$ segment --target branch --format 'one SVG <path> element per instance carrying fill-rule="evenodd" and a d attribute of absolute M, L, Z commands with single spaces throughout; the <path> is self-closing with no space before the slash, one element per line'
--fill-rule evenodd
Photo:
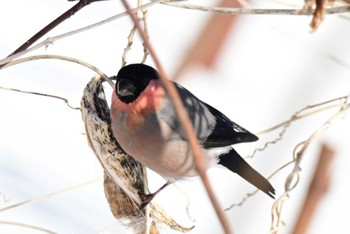
<path fill-rule="evenodd" d="M 281 127 L 284 126 L 288 125 L 297 120 L 316 114 L 325 110 L 337 107 L 341 107 L 347 100 L 349 96 L 343 96 L 325 101 L 318 103 L 306 106 L 294 113 L 289 119 L 269 128 L 261 131 L 256 134 L 259 135 L 265 134 Z M 342 102 L 344 103 L 339 103 L 331 104 L 335 102 Z"/>
<path fill-rule="evenodd" d="M 120 18 L 128 15 L 127 11 L 123 12 L 96 23 L 89 25 L 85 27 L 81 28 L 65 33 L 52 37 L 50 37 L 34 46 L 30 48 L 14 54 L 5 58 L 0 60 L 0 70 L 3 66 L 3 64 L 5 64 L 23 55 L 33 51 L 37 49 L 53 43 L 58 40 L 89 30 L 118 19 Z M 140 10 L 145 9 L 163 0 L 157 0 L 143 5 L 139 7 L 135 8 L 135 10 Z"/>
<path fill-rule="evenodd" d="M 1 212 L 19 207 L 21 207 L 24 205 L 32 204 L 33 203 L 44 200 L 57 195 L 70 191 L 82 188 L 83 187 L 90 185 L 99 181 L 101 181 L 101 178 L 97 179 L 96 179 L 88 181 L 69 187 L 50 193 L 36 197 L 20 202 L 4 207 L 0 208 L 0 212 Z"/>
<path fill-rule="evenodd" d="M 192 10 L 196 10 L 215 13 L 229 14 L 254 15 L 261 15 L 259 14 L 268 15 L 313 15 L 314 11 L 311 9 L 307 11 L 300 11 L 300 9 L 256 9 L 238 8 L 216 7 L 189 4 L 169 2 L 163 2 L 161 3 L 170 6 L 175 7 Z M 333 7 L 325 9 L 325 14 L 337 14 L 350 12 L 350 6 L 340 6 L 338 7 Z"/>
<path fill-rule="evenodd" d="M 17 222 L 7 221 L 0 221 L 0 226 L 1 224 L 4 225 L 9 225 L 18 226 L 31 229 L 38 231 L 43 232 L 50 234 L 56 234 L 56 232 L 51 231 L 47 229 L 32 225 L 28 224 L 21 223 Z"/>
<path fill-rule="evenodd" d="M 298 120 L 305 118 L 309 116 L 314 115 L 329 109 L 341 107 L 345 103 L 343 102 L 347 100 L 348 96 L 344 96 L 332 99 L 315 104 L 306 106 L 293 114 L 289 119 L 271 127 L 255 134 L 260 135 L 265 134 L 273 131 L 277 129 L 282 128 L 278 134 L 275 138 L 264 143 L 264 145 L 255 149 L 251 154 L 244 157 L 246 159 L 255 157 L 256 153 L 263 151 L 268 147 L 277 143 L 282 140 L 285 134 L 292 123 Z"/>
<path fill-rule="evenodd" d="M 27 62 L 32 60 L 47 59 L 58 59 L 75 63 L 79 64 L 88 68 L 92 70 L 98 74 L 101 75 L 104 80 L 113 87 L 115 85 L 114 84 L 101 70 L 94 66 L 81 60 L 65 56 L 57 55 L 35 55 L 37 56 L 32 56 L 23 58 L 21 59 L 15 60 L 4 65 L 4 68 L 7 67 L 15 65 L 20 63 Z"/>
<path fill-rule="evenodd" d="M 254 191 L 247 193 L 246 194 L 241 200 L 240 202 L 236 203 L 233 204 L 226 208 L 225 207 L 225 211 L 228 211 L 234 208 L 235 207 L 240 207 L 244 205 L 246 201 L 256 194 L 258 191 L 259 193 L 259 189 L 255 189 Z M 267 179 L 269 180 L 277 174 L 288 166 L 294 163 L 294 160 L 292 160 L 284 164 L 273 172 L 273 173 L 268 176 Z"/>
<path fill-rule="evenodd" d="M 57 18 L 42 29 L 34 35 L 18 48 L 7 57 L 16 54 L 25 50 L 28 48 L 39 39 L 64 21 L 69 18 L 84 7 L 88 5 L 93 2 L 100 1 L 102 0 L 81 0 L 75 5 Z"/>
<path fill-rule="evenodd" d="M 121 67 L 125 66 L 127 63 L 127 56 L 132 46 L 135 33 L 137 29 L 135 25 L 134 25 L 131 30 L 129 34 L 127 44 L 124 50 L 124 52 L 122 56 L 122 63 Z M 143 9 L 145 10 L 142 10 L 142 15 L 137 14 L 137 16 L 138 20 L 143 22 L 144 29 L 147 36 L 148 36 L 147 23 L 147 9 Z M 141 63 L 144 63 L 146 60 L 148 55 L 148 51 L 147 48 L 143 42 L 143 48 L 144 54 Z M 138 7 L 142 5 L 142 0 L 138 0 Z"/>
<path fill-rule="evenodd" d="M 64 101 L 66 105 L 70 108 L 74 110 L 81 110 L 81 108 L 77 107 L 73 107 L 69 102 L 69 100 L 63 97 L 62 97 L 55 95 L 48 94 L 36 92 L 23 90 L 12 88 L 11 88 L 0 86 L 0 89 L 16 92 L 22 93 L 36 95 L 51 98 L 58 99 Z M 0 210 L 1 212 L 1 208 Z"/>
<path fill-rule="evenodd" d="M 144 42 L 147 47 L 149 52 L 153 59 L 160 74 L 160 77 L 166 90 L 171 98 L 175 107 L 176 112 L 184 130 L 194 156 L 196 164 L 196 166 L 203 183 L 220 221 L 226 233 L 232 233 L 232 231 L 226 217 L 217 200 L 210 185 L 207 175 L 206 176 L 206 171 L 202 157 L 202 150 L 199 145 L 198 141 L 189 118 L 177 91 L 174 86 L 168 78 L 150 42 L 149 41 L 147 36 L 141 28 L 139 23 L 135 15 L 135 11 L 132 10 L 126 0 L 122 0 L 124 5 L 142 37 Z"/>
<path fill-rule="evenodd" d="M 277 129 L 283 127 L 279 133 L 277 137 L 272 140 L 268 141 L 261 147 L 254 150 L 253 153 L 243 158 L 253 158 L 257 152 L 263 151 L 269 146 L 277 143 L 282 140 L 284 135 L 293 122 L 301 119 L 321 112 L 335 107 L 342 108 L 340 111 L 342 111 L 346 104 L 348 96 L 343 96 L 336 98 L 332 99 L 315 104 L 307 106 L 301 109 L 296 112 L 287 120 L 270 128 L 260 132 L 258 135 L 267 133 Z M 238 206 L 242 206 L 248 198 L 252 197 L 259 190 L 254 190 L 254 191 L 246 194 L 239 203 L 232 204 L 232 205 L 224 210 L 226 211 Z M 296 159 L 295 158 L 283 165 L 273 172 L 267 179 L 271 178 L 280 171 L 290 164 L 295 163 Z"/>
<path fill-rule="evenodd" d="M 300 175 L 299 173 L 301 168 L 300 165 L 306 150 L 312 142 L 328 129 L 333 123 L 344 115 L 350 108 L 349 95 L 344 101 L 338 112 L 333 115 L 323 124 L 315 131 L 305 140 L 296 145 L 293 151 L 293 156 L 294 166 L 292 170 L 285 180 L 285 185 L 284 192 L 273 204 L 271 213 L 272 217 L 271 226 L 271 233 L 277 233 L 283 224 L 282 216 L 282 209 L 284 208 L 284 204 L 287 200 L 291 191 L 296 188 L 298 184 L 300 179 Z"/>

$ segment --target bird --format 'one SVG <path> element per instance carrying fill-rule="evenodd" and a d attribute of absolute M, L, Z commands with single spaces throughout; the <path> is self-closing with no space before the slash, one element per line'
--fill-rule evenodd
<path fill-rule="evenodd" d="M 154 193 L 147 196 L 141 204 L 142 208 L 146 206 L 158 192 L 172 182 L 190 177 L 199 176 L 187 137 L 178 118 L 173 104 L 160 79 L 160 74 L 152 67 L 144 64 L 136 63 L 124 66 L 118 72 L 114 89 L 112 95 L 110 116 L 112 131 L 117 141 L 123 150 L 144 166 L 156 172 L 168 181 L 165 185 Z M 238 143 L 258 141 L 258 137 L 232 121 L 217 109 L 202 101 L 181 85 L 171 81 L 175 86 L 183 103 L 185 109 L 192 124 L 203 154 L 203 159 L 207 169 L 215 165 L 220 165 L 237 174 L 269 196 L 274 199 L 275 190 L 269 181 L 247 163 L 232 146 Z"/>

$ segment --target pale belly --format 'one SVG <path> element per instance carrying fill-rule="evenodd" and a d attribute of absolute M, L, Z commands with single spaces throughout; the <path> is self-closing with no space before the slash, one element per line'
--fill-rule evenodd
<path fill-rule="evenodd" d="M 114 126 L 115 137 L 123 149 L 140 163 L 161 175 L 162 176 L 169 179 L 179 179 L 183 177 L 189 177 L 198 175 L 195 165 L 194 159 L 191 150 L 187 141 L 185 141 L 172 132 L 172 130 L 165 124 L 160 124 L 156 121 L 153 121 L 154 124 L 146 124 L 141 127 L 134 127 L 132 131 L 129 129 L 121 125 Z M 204 156 L 205 164 L 208 165 L 208 158 Z"/>

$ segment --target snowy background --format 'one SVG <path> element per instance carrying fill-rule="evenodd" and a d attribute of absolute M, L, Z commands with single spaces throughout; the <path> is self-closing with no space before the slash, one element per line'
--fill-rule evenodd
<path fill-rule="evenodd" d="M 227 39 L 213 69 L 197 68 L 178 81 L 203 100 L 219 109 L 234 121 L 253 132 L 258 132 L 286 120 L 298 110 L 308 105 L 349 94 L 350 88 L 350 38 L 349 19 L 337 16 L 327 16 L 316 33 L 310 33 L 308 26 L 311 18 L 304 16 L 256 16 L 246 15 L 239 18 Z M 103 193 L 101 167 L 87 144 L 80 112 L 70 109 L 61 101 L 37 96 L 0 90 L 0 209 L 26 200 L 61 191 L 57 194 L 34 202 L 0 212 L 0 221 L 18 222 L 41 227 L 59 233 L 126 233 L 111 214 Z M 350 120 L 346 115 L 310 146 L 302 162 L 301 180 L 286 203 L 282 216 L 286 225 L 281 233 L 290 233 L 304 198 L 322 142 L 328 142 L 336 151 L 336 158 L 332 167 L 332 178 L 329 190 L 316 212 L 308 233 L 346 233 L 348 228 L 350 161 Z M 83 89 L 95 73 L 78 65 L 56 60 L 40 60 L 25 63 L 0 70 L 0 86 L 58 95 L 67 98 L 73 106 L 79 106 Z M 151 41 L 170 77 L 212 14 L 175 8 L 157 4 L 149 9 L 148 24 Z M 110 76 L 116 74 L 121 64 L 121 57 L 132 25 L 128 16 L 106 25 L 56 42 L 31 54 L 57 54 L 74 57 L 94 65 Z M 4 2 L 0 9 L 0 58 L 4 58 L 41 28 L 75 4 L 67 1 L 12 0 Z M 168 187 L 156 199 L 180 224 L 197 227 L 190 233 L 222 233 L 221 228 L 199 178 Z M 304 140 L 337 110 L 333 109 L 296 122 L 289 128 L 282 141 L 256 154 L 254 159 L 248 159 L 249 163 L 266 176 L 291 159 L 294 146 Z M 226 212 L 235 233 L 268 233 L 270 228 L 272 199 L 259 192 L 242 206 Z M 54 36 L 87 25 L 124 11 L 119 1 L 102 1 L 88 6 L 43 37 Z M 209 169 L 209 177 L 223 207 L 239 202 L 246 193 L 253 191 L 253 187 L 236 175 L 218 168 Z M 260 136 L 260 142 L 235 146 L 243 156 L 251 154 L 255 148 L 263 146 L 266 141 L 277 138 L 279 131 Z M 288 167 L 271 179 L 278 196 L 283 192 L 285 178 L 293 167 Z M 140 40 L 136 38 L 128 59 L 129 63 L 140 62 L 143 54 Z M 30 229 L 0 223 L 0 233 L 41 233 Z M 151 171 L 149 180 L 151 192 L 157 189 L 164 181 Z M 285 7 L 268 1 L 252 2 L 252 7 Z M 188 202 L 191 218 L 185 213 Z M 147 64 L 153 65 L 152 59 L 148 57 Z M 216 1 L 208 1 L 207 5 L 215 5 Z M 163 233 L 174 233 L 165 228 Z"/>

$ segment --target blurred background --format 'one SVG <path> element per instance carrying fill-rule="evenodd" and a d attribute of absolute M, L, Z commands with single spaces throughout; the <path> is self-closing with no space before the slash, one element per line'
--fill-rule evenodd
<path fill-rule="evenodd" d="M 276 141 L 246 160 L 266 177 L 293 159 L 293 149 L 318 129 L 333 115 L 339 111 L 339 106 L 319 112 L 291 123 L 284 134 L 282 127 L 262 135 L 262 131 L 287 120 L 296 112 L 309 105 L 348 95 L 350 90 L 350 46 L 349 14 L 327 15 L 316 32 L 311 33 L 309 25 L 312 16 L 272 15 L 223 15 L 157 4 L 148 9 L 147 23 L 150 40 L 169 76 L 173 77 L 178 73 L 177 80 L 201 99 L 221 111 L 237 123 L 260 137 L 258 142 L 234 146 L 242 156 L 252 155 L 255 149 L 263 147 L 267 142 Z M 56 233 L 127 233 L 111 214 L 103 192 L 102 169 L 87 143 L 80 111 L 70 109 L 64 102 L 50 98 L 8 91 L 0 89 L 0 233 L 41 233 L 41 231 L 9 224 L 3 222 L 16 222 L 40 227 Z M 305 152 L 300 165 L 299 181 L 283 204 L 280 215 L 283 222 L 279 233 L 291 233 L 306 195 L 322 144 L 326 144 L 336 152 L 331 167 L 331 179 L 327 192 L 319 204 L 308 229 L 308 233 L 348 233 L 349 187 L 350 169 L 350 121 L 346 114 L 342 114 L 329 128 L 312 142 Z M 61 96 L 69 100 L 72 106 L 79 107 L 84 86 L 96 74 L 82 66 L 58 60 L 35 60 L 0 70 L 0 86 L 26 90 Z M 120 68 L 129 33 L 133 25 L 127 16 L 115 21 L 70 37 L 59 40 L 29 54 L 57 54 L 80 59 L 97 67 L 109 76 L 115 75 Z M 0 58 L 5 58 L 30 37 L 76 3 L 67 1 L 13 0 L 3 4 L 0 10 Z M 154 199 L 183 226 L 196 226 L 190 233 L 223 233 L 222 229 L 199 178 L 173 184 Z M 239 207 L 235 207 L 225 212 L 235 233 L 269 233 L 272 220 L 272 205 L 276 202 L 259 191 Z M 221 168 L 212 168 L 208 172 L 212 186 L 223 208 L 227 208 L 241 201 L 246 195 L 255 190 L 252 186 L 237 176 Z M 103 1 L 89 5 L 44 36 L 41 40 L 91 24 L 124 11 L 121 1 Z M 294 170 L 292 163 L 270 179 L 276 190 L 277 199 L 284 193 L 286 177 Z M 141 62 L 143 55 L 142 40 L 136 35 L 127 58 L 127 63 Z M 291 8 L 288 2 L 266 1 L 249 1 L 251 8 L 280 9 Z M 163 179 L 150 170 L 149 175 L 150 190 L 154 191 L 163 184 Z M 208 6 L 220 6 L 221 1 L 209 0 L 202 4 Z M 33 202 L 9 208 L 5 208 L 29 200 Z M 240 6 L 234 1 L 222 1 L 233 6 Z M 176 233 L 165 227 L 161 233 Z M 293 2 L 300 9 L 303 5 L 303 1 Z M 145 63 L 155 65 L 150 56 Z M 106 93 L 110 94 L 112 90 L 106 85 Z M 284 137 L 276 142 L 282 131 Z M 199 4 L 196 0 L 187 3 Z"/>

